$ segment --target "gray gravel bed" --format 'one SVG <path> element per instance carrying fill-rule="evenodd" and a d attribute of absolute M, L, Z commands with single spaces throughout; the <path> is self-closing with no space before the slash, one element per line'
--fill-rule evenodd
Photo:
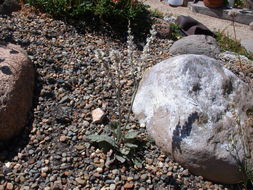
<path fill-rule="evenodd" d="M 53 189 L 63 189 L 70 190 L 89 189 L 93 190 L 104 189 L 137 189 L 141 190 L 150 189 L 225 189 L 223 185 L 213 183 L 205 180 L 201 177 L 193 175 L 166 156 L 151 142 L 147 142 L 147 147 L 142 153 L 143 162 L 141 168 L 135 168 L 131 166 L 116 164 L 106 167 L 105 163 L 107 155 L 92 145 L 87 141 L 86 136 L 98 132 L 103 132 L 106 124 L 92 124 L 91 111 L 99 107 L 105 111 L 109 119 L 114 118 L 116 114 L 114 90 L 106 73 L 95 59 L 94 51 L 99 48 L 105 50 L 116 49 L 126 53 L 126 45 L 102 35 L 91 33 L 79 34 L 73 26 L 68 25 L 61 21 L 55 20 L 40 14 L 19 12 L 10 17 L 0 17 L 0 38 L 22 46 L 26 50 L 36 69 L 37 74 L 34 104 L 29 123 L 26 127 L 22 135 L 16 138 L 11 142 L 0 144 L 0 163 L 1 167 L 0 174 L 0 189 L 42 189 L 46 190 Z M 169 57 L 168 48 L 171 43 L 167 40 L 157 40 L 152 47 L 151 57 L 147 63 L 147 67 Z M 123 91 L 123 107 L 127 107 L 132 93 L 132 77 L 126 72 Z M 131 128 L 138 129 L 143 136 L 147 136 L 145 128 L 140 128 L 132 118 Z M 129 71 L 129 66 L 125 66 L 125 71 Z"/>

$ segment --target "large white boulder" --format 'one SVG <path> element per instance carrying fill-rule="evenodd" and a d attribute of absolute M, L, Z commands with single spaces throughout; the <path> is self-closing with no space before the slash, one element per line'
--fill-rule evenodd
<path fill-rule="evenodd" d="M 27 122 L 27 115 L 31 108 L 32 104 L 34 83 L 34 69 L 32 64 L 28 57 L 22 49 L 18 46 L 12 44 L 8 44 L 7 46 L 0 45 L 0 140 L 7 140 L 16 135 L 20 132 Z"/>
<path fill-rule="evenodd" d="M 248 117 L 246 112 L 253 107 L 253 93 L 249 86 L 228 70 L 220 65 L 218 61 L 207 56 L 190 54 L 186 55 L 181 55 L 164 61 L 154 66 L 146 72 L 141 82 L 133 104 L 133 111 L 140 122 L 145 124 L 149 133 L 154 139 L 156 143 L 162 150 L 170 155 L 179 163 L 190 170 L 193 174 L 200 175 L 212 181 L 232 184 L 240 182 L 243 175 L 239 172 L 238 163 L 234 158 L 232 154 L 236 154 L 234 149 L 226 150 L 233 142 L 241 160 L 244 156 L 243 146 L 241 142 L 240 127 L 236 123 L 236 117 L 242 126 Z M 253 148 L 253 142 L 247 144 L 248 148 Z M 246 132 L 250 135 L 250 130 Z"/>

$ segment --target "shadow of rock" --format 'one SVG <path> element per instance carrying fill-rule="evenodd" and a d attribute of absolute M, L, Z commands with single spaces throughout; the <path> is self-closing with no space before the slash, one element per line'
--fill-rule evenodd
<path fill-rule="evenodd" d="M 186 121 L 182 127 L 179 122 L 173 132 L 172 143 L 172 151 L 174 152 L 176 149 L 180 151 L 180 153 L 182 152 L 181 148 L 181 144 L 182 140 L 190 135 L 192 128 L 193 123 L 198 119 L 199 119 L 198 113 L 196 111 L 189 116 L 187 121 Z"/>

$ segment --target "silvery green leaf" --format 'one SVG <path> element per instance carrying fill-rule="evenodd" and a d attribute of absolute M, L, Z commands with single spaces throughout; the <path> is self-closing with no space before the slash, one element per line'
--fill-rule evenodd
<path fill-rule="evenodd" d="M 141 168 L 142 164 L 140 160 L 138 159 L 134 159 L 136 158 L 132 159 L 132 161 L 136 167 L 137 166 L 139 168 Z"/>
<path fill-rule="evenodd" d="M 109 126 L 110 126 L 111 129 L 117 129 L 119 124 L 120 123 L 116 121 L 112 121 L 114 122 L 111 122 Z"/>
<path fill-rule="evenodd" d="M 115 158 L 122 163 L 124 163 L 126 160 L 124 157 L 117 155 L 115 155 Z"/>
<path fill-rule="evenodd" d="M 120 148 L 120 152 L 125 155 L 128 155 L 130 151 L 130 149 L 126 147 L 125 147 L 121 149 Z"/>
<path fill-rule="evenodd" d="M 111 146 L 115 147 L 116 145 L 116 144 L 115 140 L 111 137 L 107 135 L 103 135 L 104 134 L 100 135 L 91 135 L 87 136 L 87 138 L 94 142 L 98 142 L 96 143 L 102 142 L 106 142 L 110 144 Z"/>
<path fill-rule="evenodd" d="M 138 148 L 138 145 L 130 143 L 125 143 L 125 146 L 131 148 Z"/>
<path fill-rule="evenodd" d="M 136 138 L 139 133 L 138 131 L 130 131 L 125 135 L 125 139 L 132 139 Z"/>

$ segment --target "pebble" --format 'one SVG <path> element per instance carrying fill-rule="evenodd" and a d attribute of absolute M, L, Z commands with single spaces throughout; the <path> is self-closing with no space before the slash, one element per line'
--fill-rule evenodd
<path fill-rule="evenodd" d="M 77 178 L 75 179 L 78 184 L 84 185 L 85 184 L 85 180 L 84 180 L 80 178 Z"/>
<path fill-rule="evenodd" d="M 250 28 L 253 32 L 253 23 L 252 21 L 249 25 Z"/>
<path fill-rule="evenodd" d="M 8 190 L 13 190 L 14 187 L 12 183 L 7 183 L 6 188 Z"/>
<path fill-rule="evenodd" d="M 60 142 L 65 142 L 67 139 L 67 137 L 63 135 L 59 137 L 61 138 L 60 139 L 59 138 Z"/>
<path fill-rule="evenodd" d="M 105 116 L 105 112 L 100 108 L 95 108 L 97 109 L 93 110 L 91 114 L 92 114 L 92 122 L 95 123 L 101 123 L 103 120 Z"/>
<path fill-rule="evenodd" d="M 115 190 L 116 189 L 116 185 L 114 184 L 110 184 L 109 189 L 111 190 Z"/>
<path fill-rule="evenodd" d="M 48 167 L 45 167 L 41 168 L 41 170 L 42 173 L 46 173 L 50 170 L 49 169 Z"/>
<path fill-rule="evenodd" d="M 125 189 L 129 189 L 133 188 L 134 184 L 132 183 L 126 183 L 124 186 Z"/>
<path fill-rule="evenodd" d="M 183 176 L 189 176 L 189 171 L 188 170 L 184 170 L 182 173 Z"/>
<path fill-rule="evenodd" d="M 147 176 L 149 175 L 146 174 L 142 174 L 140 177 L 140 178 L 142 181 L 146 180 Z"/>
<path fill-rule="evenodd" d="M 101 167 L 97 168 L 96 170 L 98 173 L 102 173 L 103 172 L 103 168 L 99 168 Z"/>

